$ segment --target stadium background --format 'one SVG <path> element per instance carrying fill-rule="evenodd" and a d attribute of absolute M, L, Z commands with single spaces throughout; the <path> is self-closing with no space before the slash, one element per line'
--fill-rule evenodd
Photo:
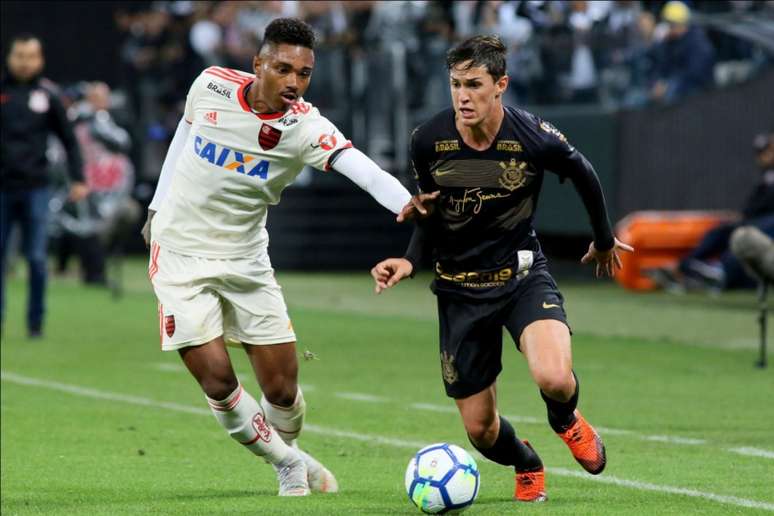
<path fill-rule="evenodd" d="M 9 37 L 22 29 L 42 36 L 47 60 L 45 75 L 76 95 L 79 81 L 105 81 L 114 89 L 114 113 L 119 123 L 129 129 L 135 143 L 130 154 L 137 170 L 135 196 L 146 205 L 191 81 L 206 65 L 215 64 L 250 70 L 250 59 L 268 21 L 282 14 L 300 15 L 312 23 L 320 36 L 315 75 L 307 97 L 363 150 L 412 188 L 406 152 L 409 130 L 449 103 L 443 55 L 452 42 L 477 30 L 502 33 L 510 47 L 511 103 L 523 105 L 553 122 L 590 158 L 603 182 L 614 222 L 636 209 L 738 209 L 757 178 L 750 147 L 754 135 L 771 129 L 771 93 L 774 89 L 771 31 L 761 19 L 772 7 L 767 2 L 696 2 L 693 22 L 706 30 L 715 49 L 714 84 L 705 85 L 701 94 L 654 106 L 642 97 L 647 85 L 647 57 L 640 57 L 656 42 L 648 42 L 639 26 L 643 17 L 657 22 L 663 2 L 551 2 L 549 8 L 539 2 L 193 2 L 3 2 L 2 21 L 3 49 Z M 270 213 L 274 265 L 283 268 L 359 268 L 402 248 L 409 228 L 392 224 L 378 205 L 341 177 L 307 172 L 284 194 L 284 201 Z M 550 255 L 575 256 L 589 232 L 581 203 L 573 191 L 550 179 L 544 188 L 537 226 Z M 142 250 L 137 238 L 129 242 L 132 251 Z M 658 26 L 649 37 L 658 38 Z"/>
<path fill-rule="evenodd" d="M 67 2 L 5 1 L 0 4 L 3 55 L 13 34 L 30 31 L 43 39 L 46 72 L 75 103 L 81 98 L 84 81 L 104 81 L 112 87 L 113 116 L 132 135 L 136 183 L 130 194 L 146 207 L 191 80 L 206 66 L 214 64 L 247 70 L 263 28 L 274 16 L 295 15 L 308 19 L 322 38 L 311 88 L 306 96 L 362 149 L 412 189 L 406 150 L 409 130 L 449 103 L 443 54 L 454 41 L 477 32 L 501 33 L 510 46 L 511 101 L 552 121 L 593 162 L 603 183 L 614 223 L 635 210 L 737 210 L 758 179 L 752 147 L 753 136 L 774 129 L 774 2 L 690 2 L 693 23 L 706 31 L 715 53 L 712 80 L 691 94 L 665 102 L 648 101 L 648 52 L 665 30 L 659 19 L 664 2 Z M 121 277 L 123 297 L 80 285 L 76 277 L 52 277 L 47 339 L 33 344 L 23 332 L 24 267 L 20 260 L 8 285 L 9 311 L 2 344 L 2 501 L 4 513 L 208 513 L 248 511 L 256 480 L 245 456 L 198 415 L 169 420 L 147 408 L 149 399 L 186 404 L 182 412 L 201 405 L 200 395 L 174 356 L 158 354 L 154 299 L 143 272 L 145 256 L 138 222 L 125 243 Z M 548 507 L 558 513 L 718 513 L 774 509 L 766 479 L 774 478 L 770 371 L 752 371 L 757 341 L 754 293 L 697 294 L 631 293 L 606 283 L 592 283 L 590 271 L 576 264 L 590 237 L 585 212 L 572 187 L 547 178 L 536 225 L 568 302 L 578 363 L 588 395 L 583 402 L 611 431 L 606 438 L 619 457 L 609 474 L 635 482 L 627 487 L 598 484 L 589 492 L 584 481 L 555 469 L 556 499 L 575 503 Z M 293 505 L 309 513 L 389 513 L 406 509 L 399 482 L 412 443 L 444 439 L 466 445 L 454 414 L 445 414 L 436 364 L 434 310 L 426 275 L 374 301 L 366 271 L 380 258 L 402 252 L 411 229 L 397 224 L 369 197 L 338 175 L 306 171 L 270 212 L 271 257 L 304 343 L 321 357 L 303 365 L 302 380 L 310 383 L 311 428 L 307 442 L 321 450 L 333 438 L 337 446 L 321 454 L 353 488 L 334 507 Z M 219 485 L 210 481 L 211 499 L 197 491 L 202 474 L 180 468 L 179 456 L 236 482 L 229 505 L 221 506 Z M 508 508 L 506 498 L 491 492 L 510 489 L 493 466 L 482 466 L 488 491 L 477 513 L 499 514 Z M 504 400 L 504 411 L 522 413 L 519 430 L 532 433 L 543 410 L 535 401 Z M 533 391 L 522 362 L 511 353 L 502 392 Z M 350 448 L 330 428 L 353 428 L 363 435 L 400 436 L 397 453 L 379 437 Z M 543 427 L 548 460 L 574 468 Z M 63 436 L 55 442 L 38 443 L 39 421 Z M 199 444 L 193 454 L 171 443 L 183 432 Z M 246 472 L 207 461 L 212 447 Z M 430 414 L 405 413 L 414 401 L 435 401 Z M 355 405 L 350 391 L 369 391 L 371 406 Z M 373 476 L 351 466 L 352 462 L 378 464 Z M 262 472 L 261 494 L 271 494 L 272 476 Z M 271 502 L 266 513 L 287 513 L 280 502 Z M 129 408 L 99 405 L 113 396 Z M 247 375 L 247 364 L 237 358 L 237 372 Z M 46 415 L 30 414 L 30 407 L 41 407 Z M 126 485 L 126 494 L 116 494 L 115 485 Z"/>

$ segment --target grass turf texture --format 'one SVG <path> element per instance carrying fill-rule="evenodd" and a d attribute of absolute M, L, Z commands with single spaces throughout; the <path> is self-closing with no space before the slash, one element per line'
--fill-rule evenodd
<path fill-rule="evenodd" d="M 175 353 L 160 353 L 156 306 L 141 260 L 127 262 L 124 298 L 115 302 L 105 290 L 84 288 L 70 278 L 52 280 L 45 339 L 28 341 L 22 325 L 26 284 L 21 278 L 8 281 L 8 311 L 2 345 L 2 514 L 415 514 L 403 490 L 403 473 L 410 456 L 423 444 L 446 440 L 471 450 L 452 402 L 444 397 L 438 360 L 434 299 L 423 276 L 375 297 L 368 275 L 279 274 L 299 339 L 299 354 L 310 349 L 318 358 L 301 362 L 301 379 L 308 405 L 307 424 L 301 444 L 337 473 L 343 492 L 300 499 L 278 499 L 274 470 L 231 441 L 208 412 L 201 393 Z M 574 360 L 581 382 L 581 408 L 592 424 L 613 430 L 603 433 L 610 461 L 603 477 L 689 489 L 774 505 L 774 459 L 730 453 L 729 448 L 746 447 L 774 451 L 774 371 L 753 369 L 757 331 L 752 292 L 715 298 L 627 293 L 608 283 L 568 284 L 560 281 L 574 333 Z M 548 503 L 537 506 L 512 503 L 513 477 L 507 469 L 479 458 L 482 480 L 479 498 L 468 514 L 536 513 L 551 514 L 713 514 L 754 513 L 762 510 L 688 496 L 599 483 L 566 475 L 581 470 L 544 420 L 544 406 L 520 356 L 506 338 L 503 373 L 498 383 L 501 412 L 513 418 L 518 435 L 531 441 L 547 466 Z M 192 407 L 190 412 L 95 398 L 92 391 L 69 392 L 18 382 L 23 377 Z M 249 392 L 258 397 L 258 390 L 242 351 L 232 350 L 235 366 Z M 673 437 L 699 441 L 696 445 L 667 442 Z M 354 432 L 363 440 L 351 441 L 341 433 Z M 353 394 L 366 394 L 376 398 L 353 400 Z M 411 404 L 431 404 L 419 410 Z"/>

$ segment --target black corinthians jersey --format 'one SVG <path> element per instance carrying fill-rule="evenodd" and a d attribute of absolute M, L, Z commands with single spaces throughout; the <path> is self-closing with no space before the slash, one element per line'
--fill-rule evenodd
<path fill-rule="evenodd" d="M 420 226 L 421 239 L 432 249 L 436 278 L 433 291 L 464 293 L 481 297 L 495 297 L 508 293 L 529 270 L 544 267 L 546 262 L 533 227 L 533 221 L 545 172 L 549 170 L 559 175 L 561 180 L 570 178 L 580 193 L 591 216 L 596 245 L 600 250 L 613 247 L 613 239 L 599 182 L 591 166 L 554 126 L 523 110 L 505 107 L 505 115 L 498 133 L 490 147 L 482 152 L 468 147 L 456 129 L 454 109 L 443 110 L 413 132 L 411 144 L 411 158 L 419 188 L 424 192 L 441 191 L 434 215 Z M 407 258 L 411 259 L 411 246 Z"/>

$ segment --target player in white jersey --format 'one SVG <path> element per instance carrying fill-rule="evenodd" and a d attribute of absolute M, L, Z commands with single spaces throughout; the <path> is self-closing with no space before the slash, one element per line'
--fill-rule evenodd
<path fill-rule="evenodd" d="M 162 350 L 178 350 L 187 368 L 198 381 L 215 416 L 233 438 L 274 465 L 280 482 L 279 495 L 307 495 L 312 490 L 334 493 L 338 488 L 335 477 L 315 459 L 300 450 L 295 443 L 304 420 L 305 402 L 297 383 L 298 366 L 294 333 L 280 288 L 275 280 L 267 251 L 268 239 L 265 223 L 268 206 L 279 202 L 281 192 L 306 165 L 323 170 L 334 169 L 348 177 L 402 219 L 425 209 L 398 181 L 357 150 L 318 110 L 302 99 L 310 80 L 314 64 L 312 28 L 297 19 L 276 19 L 269 25 L 253 65 L 255 75 L 219 67 L 208 68 L 194 81 L 187 98 L 184 115 L 172 140 L 149 212 L 151 251 L 149 274 L 158 300 Z M 263 394 L 259 403 L 240 385 L 225 347 L 227 343 L 244 346 Z"/>

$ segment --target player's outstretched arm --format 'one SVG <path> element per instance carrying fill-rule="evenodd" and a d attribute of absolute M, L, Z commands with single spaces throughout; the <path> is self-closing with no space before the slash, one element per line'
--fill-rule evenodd
<path fill-rule="evenodd" d="M 582 200 L 590 219 L 594 238 L 586 254 L 582 257 L 581 262 L 585 264 L 596 260 L 596 277 L 614 276 L 616 268 L 620 269 L 622 265 L 618 251 L 633 252 L 633 248 L 614 237 L 607 211 L 602 186 L 597 175 L 592 166 L 582 154 L 563 140 L 557 138 L 549 153 L 549 166 L 563 176 L 569 178 Z"/>
<path fill-rule="evenodd" d="M 610 250 L 602 251 L 596 249 L 594 242 L 590 243 L 587 253 L 581 259 L 581 263 L 586 264 L 596 260 L 596 276 L 599 277 L 606 275 L 612 277 L 615 273 L 615 269 L 622 269 L 622 263 L 618 253 L 620 251 L 631 252 L 635 251 L 633 247 L 620 241 L 614 237 L 614 245 Z"/>
<path fill-rule="evenodd" d="M 366 155 L 357 149 L 353 148 L 342 149 L 331 165 L 333 169 L 345 176 L 371 195 L 376 201 L 389 210 L 396 214 L 400 213 L 402 208 L 411 201 L 411 195 L 397 179 L 382 169 Z"/>
<path fill-rule="evenodd" d="M 411 276 L 414 268 L 411 262 L 404 258 L 388 258 L 376 264 L 371 270 L 371 274 L 375 282 L 375 292 L 378 294 L 384 290 L 395 285 L 406 277 Z"/>
<path fill-rule="evenodd" d="M 176 163 L 185 146 L 187 140 L 190 133 L 190 124 L 185 119 L 185 117 L 181 117 L 163 163 L 158 183 L 151 202 L 148 209 L 148 215 L 144 226 L 141 231 L 146 246 L 150 246 L 151 230 L 151 223 L 154 216 L 160 207 L 166 195 L 173 176 Z"/>

